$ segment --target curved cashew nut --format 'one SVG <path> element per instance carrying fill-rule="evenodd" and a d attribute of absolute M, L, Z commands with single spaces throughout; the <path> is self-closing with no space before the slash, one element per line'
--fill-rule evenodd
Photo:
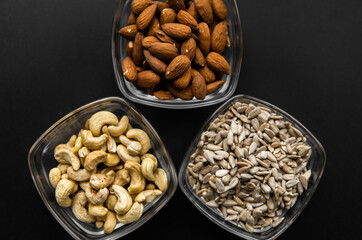
<path fill-rule="evenodd" d="M 124 146 L 120 144 L 117 147 L 117 152 L 118 156 L 122 159 L 123 162 L 132 161 L 139 163 L 140 163 L 140 159 L 139 156 L 133 156 L 129 154 L 125 146 Z"/>
<path fill-rule="evenodd" d="M 109 189 L 112 193 L 114 191 L 113 188 L 113 186 L 117 185 L 122 187 L 130 182 L 131 179 L 129 174 L 127 170 L 126 169 L 122 169 L 118 171 L 117 172 L 115 178 L 112 185 Z"/>
<path fill-rule="evenodd" d="M 108 130 L 108 126 L 106 125 L 102 127 L 102 133 L 106 134 L 107 138 L 107 139 L 106 143 L 108 152 L 112 153 L 116 153 L 116 148 L 117 146 L 116 141 L 110 134 Z"/>
<path fill-rule="evenodd" d="M 57 168 L 52 168 L 49 173 L 49 180 L 50 182 L 53 187 L 53 188 L 57 188 L 56 187 L 58 183 L 61 179 L 61 176 L 62 174 L 60 169 L 56 167 Z"/>
<path fill-rule="evenodd" d="M 132 206 L 133 201 L 131 196 L 127 190 L 120 186 L 117 185 L 113 186 L 114 191 L 118 199 L 118 200 L 115 206 L 114 207 L 114 211 L 117 213 L 122 215 L 128 212 Z"/>
<path fill-rule="evenodd" d="M 96 170 L 98 164 L 105 162 L 107 158 L 107 153 L 103 151 L 97 150 L 98 151 L 93 151 L 86 156 L 84 163 L 84 168 L 91 172 L 92 172 L 95 170 Z"/>
<path fill-rule="evenodd" d="M 123 215 L 117 214 L 116 216 L 118 220 L 119 221 L 124 224 L 127 224 L 138 220 L 142 215 L 144 207 L 142 203 L 134 202 L 134 203 L 131 208 L 127 213 Z"/>
<path fill-rule="evenodd" d="M 107 234 L 108 234 L 112 233 L 117 223 L 116 214 L 114 212 L 110 211 L 108 211 L 108 212 L 105 219 L 104 228 L 104 233 Z"/>
<path fill-rule="evenodd" d="M 168 186 L 168 181 L 166 172 L 161 168 L 157 168 L 154 174 L 155 178 L 154 182 L 157 187 L 162 191 L 166 191 Z"/>
<path fill-rule="evenodd" d="M 157 165 L 157 159 L 155 155 L 154 157 L 154 155 L 150 153 L 147 153 L 141 156 L 141 161 L 142 161 L 147 158 L 150 158 L 156 162 Z"/>
<path fill-rule="evenodd" d="M 118 200 L 117 196 L 113 194 L 110 194 L 107 199 L 105 203 L 105 205 L 109 210 L 114 211 L 114 208 Z"/>
<path fill-rule="evenodd" d="M 93 190 L 91 187 L 89 182 L 80 182 L 79 185 L 85 192 L 87 198 L 90 203 L 95 205 L 99 205 L 104 203 L 108 197 L 109 193 L 108 189 L 107 188 L 103 188 L 98 191 Z"/>
<path fill-rule="evenodd" d="M 77 136 L 76 135 L 72 135 L 66 144 L 67 146 L 71 148 L 74 147 L 76 140 Z"/>
<path fill-rule="evenodd" d="M 162 191 L 155 189 L 157 190 L 145 190 L 141 192 L 135 197 L 135 201 L 140 203 L 142 202 L 147 203 L 151 202 L 158 196 L 162 194 Z"/>
<path fill-rule="evenodd" d="M 67 170 L 68 177 L 73 180 L 76 181 L 86 181 L 90 179 L 92 173 L 85 169 L 80 169 L 76 171 L 71 167 L 70 166 Z"/>
<path fill-rule="evenodd" d="M 60 169 L 61 173 L 62 174 L 66 173 L 68 168 L 71 167 L 68 163 L 66 164 L 59 163 L 61 164 L 57 164 L 59 165 L 56 167 Z"/>
<path fill-rule="evenodd" d="M 107 212 L 108 214 L 108 209 L 105 207 L 101 205 L 99 205 L 89 204 L 88 209 L 89 214 L 96 217 L 101 217 L 106 216 Z"/>
<path fill-rule="evenodd" d="M 75 182 L 64 178 L 65 179 L 61 179 L 58 183 L 55 191 L 55 195 L 57 203 L 62 207 L 70 207 L 72 204 L 72 199 L 69 197 L 74 189 Z"/>
<path fill-rule="evenodd" d="M 94 114 L 93 114 L 89 120 L 89 128 L 93 135 L 94 136 L 100 136 L 102 127 L 105 125 L 117 125 L 118 123 L 118 119 L 116 115 L 108 111 L 100 111 Z"/>
<path fill-rule="evenodd" d="M 92 188 L 96 190 L 98 190 L 102 188 L 106 188 L 112 184 L 115 178 L 115 172 L 112 170 L 104 174 L 103 173 L 97 174 L 92 174 L 89 181 Z"/>
<path fill-rule="evenodd" d="M 142 149 L 142 147 L 141 143 L 137 142 L 138 141 L 133 141 L 129 139 L 124 135 L 120 135 L 119 138 L 120 142 L 127 147 L 127 150 L 130 155 L 139 155 Z"/>
<path fill-rule="evenodd" d="M 77 154 L 79 150 L 83 147 L 82 139 L 81 136 L 78 136 L 75 141 L 73 148 L 72 147 L 72 152 L 75 154 Z"/>
<path fill-rule="evenodd" d="M 107 136 L 104 134 L 98 137 L 94 137 L 94 136 L 90 130 L 81 130 L 80 135 L 84 146 L 91 150 L 95 150 L 100 148 L 105 144 L 107 140 Z"/>
<path fill-rule="evenodd" d="M 141 143 L 142 147 L 141 152 L 140 150 L 140 155 L 143 155 L 148 152 L 151 147 L 150 140 L 146 132 L 140 129 L 130 129 L 126 134 L 127 138 L 132 139 L 134 139 Z"/>
<path fill-rule="evenodd" d="M 85 206 L 87 203 L 88 202 L 84 191 L 80 190 L 82 191 L 78 191 L 78 192 L 74 197 L 72 205 L 72 210 L 74 214 L 77 219 L 83 222 L 90 223 L 95 222 L 96 220 L 94 216 L 90 215 L 85 207 Z"/>
<path fill-rule="evenodd" d="M 131 180 L 128 190 L 130 194 L 136 194 L 144 190 L 146 184 L 146 180 L 142 174 L 141 171 L 141 165 L 138 163 L 134 161 L 127 161 L 124 165 L 124 167 L 129 173 L 131 177 Z"/>
<path fill-rule="evenodd" d="M 117 126 L 108 126 L 108 130 L 110 135 L 114 137 L 117 137 L 124 133 L 125 133 L 128 128 L 129 124 L 129 120 L 127 116 L 125 115 L 124 115 L 119 122 Z"/>
<path fill-rule="evenodd" d="M 157 159 L 156 162 L 152 159 L 150 158 L 146 158 L 142 161 L 141 166 L 141 171 L 143 175 L 146 179 L 150 181 L 154 181 L 155 179 L 154 173 L 157 168 Z"/>
<path fill-rule="evenodd" d="M 64 160 L 68 163 L 71 164 L 74 170 L 78 170 L 80 167 L 80 161 L 78 157 L 69 149 L 63 148 L 62 148 L 57 151 L 56 151 L 54 155 L 55 159 L 59 162 L 62 160 Z"/>
<path fill-rule="evenodd" d="M 120 161 L 120 156 L 119 158 L 118 154 L 114 153 L 108 153 L 107 156 L 106 161 L 104 163 L 106 166 L 111 167 L 116 166 L 118 165 Z"/>

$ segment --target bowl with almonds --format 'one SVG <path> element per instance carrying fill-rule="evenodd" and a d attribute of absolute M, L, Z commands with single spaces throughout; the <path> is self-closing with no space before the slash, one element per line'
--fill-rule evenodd
<path fill-rule="evenodd" d="M 233 95 L 238 83 L 242 60 L 242 33 L 237 4 L 235 0 L 209 0 L 179 1 L 174 0 L 162 1 L 140 0 L 118 0 L 114 17 L 112 33 L 112 58 L 117 85 L 124 96 L 128 99 L 135 102 L 156 107 L 177 109 L 201 107 L 221 103 Z"/>

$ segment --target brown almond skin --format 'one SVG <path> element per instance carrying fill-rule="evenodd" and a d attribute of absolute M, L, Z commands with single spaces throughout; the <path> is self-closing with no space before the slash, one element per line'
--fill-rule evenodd
<path fill-rule="evenodd" d="M 177 15 L 175 10 L 171 8 L 166 8 L 162 10 L 160 14 L 160 24 L 162 25 L 166 23 L 174 23 L 176 20 Z"/>
<path fill-rule="evenodd" d="M 151 70 L 147 70 L 139 72 L 137 77 L 138 77 L 137 81 L 134 82 L 135 85 L 140 88 L 151 88 L 157 86 L 160 82 L 160 76 Z"/>
<path fill-rule="evenodd" d="M 191 100 L 193 97 L 192 88 L 191 90 L 191 85 L 187 86 L 186 88 L 180 89 L 179 89 L 175 87 L 170 83 L 166 83 L 166 85 L 168 89 L 174 96 L 179 98 L 183 100 Z"/>
<path fill-rule="evenodd" d="M 183 74 L 179 77 L 174 80 L 173 82 L 173 86 L 175 86 L 177 88 L 184 88 L 188 86 L 191 80 L 191 73 L 192 69 L 190 66 L 189 69 Z"/>
<path fill-rule="evenodd" d="M 144 37 L 142 41 L 142 44 L 143 48 L 147 48 L 151 45 L 150 44 L 157 42 L 159 42 L 159 39 L 154 36 L 146 36 L 148 37 Z"/>
<path fill-rule="evenodd" d="M 226 6 L 223 0 L 211 0 L 211 5 L 215 15 L 221 20 L 225 20 L 228 16 L 228 11 Z"/>
<path fill-rule="evenodd" d="M 191 62 L 188 57 L 183 55 L 179 55 L 173 59 L 167 67 L 165 75 L 166 80 L 167 79 L 173 79 L 179 77 L 184 73 L 187 71 L 191 64 Z"/>
<path fill-rule="evenodd" d="M 210 83 L 214 81 L 215 81 L 216 77 L 215 78 L 215 73 L 209 68 L 207 64 L 204 64 L 206 65 L 202 68 L 201 68 L 198 70 L 199 72 L 204 78 L 206 82 L 206 83 Z"/>
<path fill-rule="evenodd" d="M 168 35 L 173 38 L 178 40 L 182 40 L 186 39 L 190 37 L 192 33 L 192 31 L 190 27 L 183 24 L 177 23 L 168 23 L 161 25 L 162 30 Z"/>
<path fill-rule="evenodd" d="M 139 30 L 144 30 L 151 22 L 155 14 L 157 9 L 157 5 L 153 4 L 152 4 L 142 11 L 140 15 L 137 17 L 136 21 L 136 25 Z"/>
<path fill-rule="evenodd" d="M 139 15 L 142 11 L 148 7 L 151 1 L 149 0 L 133 0 L 132 4 L 131 5 L 132 12 L 137 15 Z"/>
<path fill-rule="evenodd" d="M 179 55 L 178 49 L 173 45 L 169 43 L 165 43 L 159 42 L 150 44 L 148 49 L 151 53 L 154 56 L 164 61 L 168 62 L 172 61 L 175 57 Z"/>
<path fill-rule="evenodd" d="M 210 27 L 213 22 L 214 20 L 214 17 L 213 10 L 209 1 L 210 0 L 194 0 L 194 1 L 197 11 L 201 17 Z"/>
<path fill-rule="evenodd" d="M 128 25 L 135 25 L 136 23 L 136 17 L 134 13 L 132 12 L 131 12 L 128 18 Z"/>
<path fill-rule="evenodd" d="M 192 90 L 193 94 L 197 99 L 201 100 L 205 99 L 205 98 L 207 94 L 207 90 L 206 83 L 204 79 L 201 75 L 197 75 L 199 76 L 195 76 L 192 80 Z"/>
<path fill-rule="evenodd" d="M 192 38 L 187 39 L 189 40 L 184 41 L 181 45 L 180 50 L 181 54 L 186 56 L 191 60 L 189 61 L 193 61 L 193 60 L 195 56 L 196 48 L 196 41 Z"/>
<path fill-rule="evenodd" d="M 197 30 L 198 28 L 198 24 L 196 20 L 186 11 L 182 10 L 180 10 L 177 15 L 177 20 L 178 22 L 188 26 L 193 30 Z"/>
<path fill-rule="evenodd" d="M 160 90 L 156 91 L 152 94 L 157 98 L 163 100 L 170 100 L 175 99 L 175 98 L 170 91 L 164 90 Z"/>
<path fill-rule="evenodd" d="M 167 67 L 167 66 L 164 62 L 153 56 L 152 57 L 151 53 L 147 50 L 142 51 L 144 52 L 145 59 L 147 62 L 150 68 L 156 73 L 163 76 L 165 74 Z"/>
<path fill-rule="evenodd" d="M 198 36 L 199 40 L 199 47 L 205 56 L 209 53 L 210 49 L 211 41 L 211 36 L 209 27 L 205 22 L 201 22 L 200 24 L 199 22 L 199 28 L 198 32 L 199 32 Z"/>
<path fill-rule="evenodd" d="M 187 10 L 188 13 L 198 22 L 199 22 L 199 17 L 197 12 L 196 7 L 194 3 L 195 2 L 192 2 Z"/>
<path fill-rule="evenodd" d="M 127 39 L 131 39 L 130 40 L 134 39 L 138 31 L 137 26 L 135 25 L 130 25 L 126 26 L 119 30 L 118 33 L 123 37 Z"/>
<path fill-rule="evenodd" d="M 156 30 L 155 32 L 155 36 L 162 42 L 169 43 L 173 45 L 178 48 L 179 48 L 179 43 L 178 43 L 173 39 L 167 35 L 164 31 L 160 30 Z"/>
<path fill-rule="evenodd" d="M 228 63 L 224 57 L 218 53 L 214 52 L 210 52 L 206 58 L 207 65 L 213 70 L 218 72 L 226 74 L 230 74 L 231 72 L 230 67 Z"/>
<path fill-rule="evenodd" d="M 142 43 L 144 36 L 145 35 L 141 32 L 138 32 L 135 37 L 133 49 L 132 53 L 132 57 L 134 61 L 137 66 L 141 66 L 143 62 L 144 59 L 143 54 L 143 50 Z"/>
<path fill-rule="evenodd" d="M 127 56 L 133 57 L 132 56 L 132 54 L 134 45 L 133 41 L 128 41 L 127 45 L 126 46 L 126 52 Z"/>
<path fill-rule="evenodd" d="M 155 31 L 160 29 L 161 28 L 160 26 L 160 22 L 157 16 L 154 16 L 146 30 L 146 35 L 149 36 L 153 36 L 155 35 Z"/>
<path fill-rule="evenodd" d="M 137 71 L 136 66 L 131 57 L 128 56 L 124 58 L 122 66 L 123 74 L 123 75 L 127 80 L 131 82 L 135 82 L 137 79 Z"/>
<path fill-rule="evenodd" d="M 200 71 L 196 71 L 198 70 L 192 68 L 191 73 L 191 79 L 192 79 L 197 76 L 203 76 L 198 72 Z"/>
<path fill-rule="evenodd" d="M 166 8 L 170 8 L 171 7 L 168 3 L 160 1 L 151 1 L 152 4 L 156 4 L 157 6 L 157 13 L 159 13 L 164 9 Z"/>
<path fill-rule="evenodd" d="M 185 4 L 183 0 L 168 0 L 168 2 L 172 8 L 176 10 L 177 12 L 181 10 L 185 10 L 186 8 Z"/>
<path fill-rule="evenodd" d="M 214 92 L 220 88 L 225 82 L 225 80 L 217 80 L 219 81 L 215 81 L 206 85 L 207 91 L 207 95 L 208 95 Z"/>
<path fill-rule="evenodd" d="M 227 33 L 228 29 L 228 25 L 226 21 L 222 21 L 216 25 L 211 35 L 211 50 L 216 52 L 220 54 L 222 54 L 226 45 L 227 40 L 228 36 Z"/>
<path fill-rule="evenodd" d="M 204 56 L 200 48 L 198 47 L 196 47 L 195 53 L 193 61 L 195 64 L 201 67 L 204 67 L 206 63 L 205 57 Z"/>

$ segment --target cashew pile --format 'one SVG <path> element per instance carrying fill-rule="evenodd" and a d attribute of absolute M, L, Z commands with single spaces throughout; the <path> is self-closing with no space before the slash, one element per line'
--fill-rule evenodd
<path fill-rule="evenodd" d="M 95 223 L 97 228 L 103 228 L 106 235 L 112 233 L 118 221 L 124 224 L 136 221 L 143 215 L 144 204 L 152 202 L 168 188 L 168 181 L 166 173 L 163 169 L 158 167 L 158 160 L 154 155 L 148 152 L 151 148 L 150 139 L 146 132 L 140 129 L 132 128 L 126 115 L 119 120 L 115 114 L 107 111 L 101 111 L 92 115 L 87 121 L 84 128 L 77 135 L 73 135 L 66 144 L 59 144 L 54 150 L 54 158 L 60 164 L 49 171 L 49 181 L 55 189 L 56 202 L 62 207 L 71 207 L 76 219 L 86 223 Z"/>

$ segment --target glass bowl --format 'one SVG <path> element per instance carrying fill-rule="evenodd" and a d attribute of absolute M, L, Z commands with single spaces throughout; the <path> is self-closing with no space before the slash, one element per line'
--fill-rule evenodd
<path fill-rule="evenodd" d="M 179 184 L 183 192 L 192 203 L 207 217 L 212 221 L 226 230 L 236 235 L 245 239 L 264 239 L 275 239 L 287 229 L 296 219 L 301 213 L 311 198 L 316 189 L 324 170 L 326 162 L 326 154 L 320 142 L 314 137 L 310 131 L 290 115 L 277 107 L 267 102 L 245 95 L 237 95 L 229 100 L 216 110 L 206 122 L 191 144 L 183 160 L 179 173 Z M 311 148 L 312 154 L 308 162 L 307 169 L 311 169 L 312 173 L 308 183 L 308 189 L 306 190 L 298 197 L 296 202 L 293 207 L 284 212 L 284 220 L 276 227 L 251 233 L 244 230 L 235 224 L 229 221 L 225 221 L 223 217 L 210 207 L 206 205 L 202 199 L 196 194 L 189 182 L 186 175 L 187 167 L 190 161 L 190 156 L 195 151 L 202 132 L 208 128 L 209 123 L 215 119 L 220 114 L 224 114 L 235 102 L 247 103 L 251 103 L 257 106 L 267 107 L 279 115 L 283 116 L 284 120 L 288 121 L 303 134 L 307 141 L 306 142 Z"/>
<path fill-rule="evenodd" d="M 29 168 L 35 185 L 44 203 L 54 217 L 69 234 L 76 239 L 115 239 L 125 235 L 135 230 L 155 215 L 172 197 L 177 187 L 177 177 L 173 163 L 162 141 L 150 123 L 131 105 L 121 98 L 113 97 L 109 97 L 90 103 L 71 112 L 58 121 L 42 134 L 38 140 L 34 143 L 29 152 L 28 159 Z M 51 185 L 48 176 L 50 169 L 57 166 L 58 162 L 54 159 L 53 154 L 54 148 L 59 144 L 66 143 L 71 136 L 77 133 L 83 128 L 86 121 L 91 115 L 102 110 L 111 111 L 119 117 L 123 115 L 127 114 L 133 127 L 143 129 L 150 137 L 152 148 L 150 152 L 156 156 L 161 166 L 165 171 L 167 175 L 169 183 L 168 189 L 164 193 L 151 203 L 145 205 L 144 213 L 138 221 L 124 225 L 118 222 L 116 227 L 113 233 L 107 235 L 103 233 L 103 229 L 97 229 L 94 223 L 90 224 L 80 222 L 74 215 L 71 208 L 63 208 L 58 205 L 55 198 L 55 190 Z"/>
<path fill-rule="evenodd" d="M 229 36 L 231 40 L 231 47 L 225 48 L 224 55 L 230 66 L 231 70 L 231 74 L 223 77 L 226 81 L 220 89 L 209 95 L 208 94 L 204 100 L 198 100 L 195 98 L 191 100 L 183 100 L 179 99 L 169 100 L 161 100 L 151 95 L 147 94 L 147 90 L 141 90 L 135 87 L 132 83 L 124 79 L 122 72 L 122 62 L 126 55 L 126 48 L 127 40 L 122 37 L 117 33 L 119 29 L 128 25 L 128 17 L 131 11 L 131 0 L 117 0 L 117 3 L 113 22 L 112 37 L 112 60 L 117 84 L 122 94 L 128 99 L 141 104 L 164 108 L 184 109 L 207 106 L 223 102 L 232 96 L 238 84 L 242 60 L 243 47 L 242 44 L 242 32 L 240 19 L 236 0 L 224 0 L 225 3 L 228 9 L 228 16 L 227 21 L 229 24 Z"/>

